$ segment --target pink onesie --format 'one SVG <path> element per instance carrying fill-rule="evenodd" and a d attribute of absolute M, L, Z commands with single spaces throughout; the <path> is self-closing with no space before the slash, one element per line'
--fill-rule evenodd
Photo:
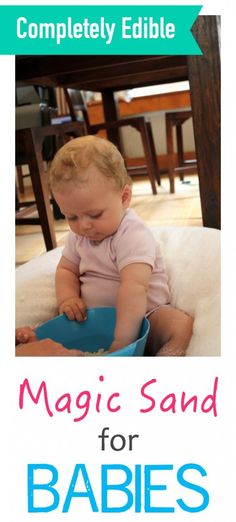
<path fill-rule="evenodd" d="M 70 231 L 67 238 L 65 246 L 63 250 L 63 256 L 72 262 L 79 266 L 81 289 L 81 296 L 88 307 L 115 306 L 117 290 L 120 283 L 120 271 L 129 264 L 136 263 L 144 263 L 149 264 L 152 268 L 152 272 L 148 289 L 147 300 L 147 313 L 162 305 L 170 303 L 170 294 L 167 280 L 167 276 L 159 247 L 151 232 L 133 210 L 128 208 L 115 234 L 106 238 L 99 243 L 93 242 L 84 237 L 77 235 Z"/>

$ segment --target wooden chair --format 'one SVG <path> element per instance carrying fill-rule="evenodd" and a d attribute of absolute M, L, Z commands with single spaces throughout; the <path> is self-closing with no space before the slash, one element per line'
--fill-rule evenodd
<path fill-rule="evenodd" d="M 125 118 L 119 120 L 104 122 L 97 124 L 90 124 L 87 106 L 83 95 L 81 91 L 76 89 L 65 88 L 64 90 L 65 96 L 69 109 L 72 121 L 76 121 L 81 117 L 85 123 L 87 134 L 96 134 L 101 130 L 106 130 L 119 129 L 126 126 L 133 126 L 140 134 L 144 151 L 146 163 L 145 167 L 137 168 L 140 172 L 137 172 L 136 167 L 127 167 L 129 174 L 142 173 L 147 174 L 150 182 L 153 194 L 157 194 L 157 184 L 160 185 L 160 175 L 151 126 L 151 123 L 141 116 Z M 124 155 L 120 142 L 117 142 L 116 145 L 124 157 Z"/>
<path fill-rule="evenodd" d="M 35 198 L 35 202 L 21 203 L 16 192 L 16 225 L 28 224 L 33 225 L 41 225 L 44 239 L 47 251 L 56 247 L 56 238 L 55 234 L 53 214 L 51 206 L 51 200 L 45 168 L 45 164 L 43 156 L 43 144 L 46 138 L 50 137 L 60 139 L 60 144 L 65 140 L 85 134 L 85 128 L 83 123 L 75 122 L 71 122 L 58 125 L 51 125 L 21 129 L 16 130 L 16 163 L 21 160 L 28 164 L 34 194 Z M 33 217 L 32 213 L 37 210 L 38 212 L 38 217 Z"/>
<path fill-rule="evenodd" d="M 166 131 L 167 152 L 168 156 L 168 171 L 170 186 L 170 192 L 173 193 L 175 192 L 175 172 L 178 172 L 180 175 L 180 180 L 183 181 L 184 179 L 184 172 L 194 168 L 196 171 L 197 165 L 196 159 L 190 160 L 186 160 L 184 157 L 182 126 L 188 119 L 192 117 L 192 110 L 184 110 L 182 111 L 174 111 L 165 113 Z M 176 129 L 177 151 L 177 166 L 176 166 L 174 150 L 174 143 L 173 132 L 174 128 Z"/>

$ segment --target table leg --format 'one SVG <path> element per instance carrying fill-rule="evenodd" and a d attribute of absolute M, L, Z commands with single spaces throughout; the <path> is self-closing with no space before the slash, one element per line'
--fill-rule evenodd
<path fill-rule="evenodd" d="M 190 85 L 190 90 L 197 159 L 203 223 L 205 227 L 220 228 L 220 115 L 220 58 L 218 28 L 216 16 L 199 16 L 193 28 L 193 33 L 203 53 L 203 56 L 188 56 L 188 73 Z"/>
<path fill-rule="evenodd" d="M 105 120 L 106 122 L 111 121 L 117 121 L 119 118 L 119 113 L 118 104 L 115 98 L 113 89 L 103 89 L 102 92 L 102 97 L 103 105 Z M 123 150 L 122 141 L 118 128 L 107 129 L 107 136 L 109 140 L 116 144 L 116 145 L 119 150 Z"/>

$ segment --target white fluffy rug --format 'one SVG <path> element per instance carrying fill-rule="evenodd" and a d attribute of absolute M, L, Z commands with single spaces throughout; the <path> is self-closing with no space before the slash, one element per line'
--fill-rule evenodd
<path fill-rule="evenodd" d="M 186 355 L 191 356 L 215 356 L 220 355 L 220 234 L 218 230 L 199 227 L 159 227 L 151 230 L 160 243 L 168 274 L 172 297 L 171 301 L 173 305 L 190 313 L 194 318 L 194 332 Z M 57 313 L 54 285 L 55 268 L 61 253 L 61 247 L 40 256 L 21 266 L 16 269 L 16 326 L 30 325 L 34 326 L 47 320 Z"/>

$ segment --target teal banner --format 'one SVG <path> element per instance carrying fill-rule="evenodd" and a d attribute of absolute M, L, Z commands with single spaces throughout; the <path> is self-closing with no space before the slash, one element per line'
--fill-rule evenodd
<path fill-rule="evenodd" d="M 191 28 L 202 6 L 152 6 L 148 5 L 128 6 L 109 6 L 105 5 L 87 6 L 83 5 L 77 6 L 35 6 L 16 5 L 12 6 L 0 6 L 0 53 L 18 55 L 56 54 L 105 55 L 198 55 L 202 53 L 191 32 Z"/>

